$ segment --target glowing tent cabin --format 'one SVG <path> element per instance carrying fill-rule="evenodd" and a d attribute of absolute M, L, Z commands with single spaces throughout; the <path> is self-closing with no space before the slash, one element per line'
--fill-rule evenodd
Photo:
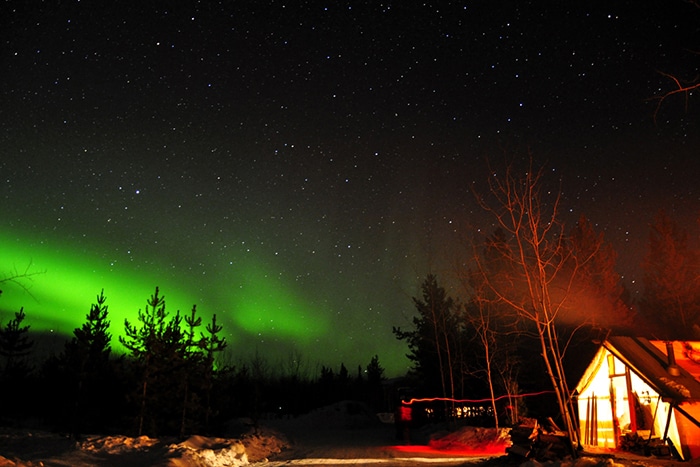
<path fill-rule="evenodd" d="M 683 459 L 700 458 L 700 342 L 668 342 L 629 337 L 610 337 L 599 349 L 576 388 L 580 426 L 580 440 L 585 447 L 619 448 L 623 435 L 636 434 L 636 438 L 646 441 L 668 440 Z"/>

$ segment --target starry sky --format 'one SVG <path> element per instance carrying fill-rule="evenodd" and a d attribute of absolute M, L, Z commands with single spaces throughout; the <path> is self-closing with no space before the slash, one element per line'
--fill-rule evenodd
<path fill-rule="evenodd" d="M 475 204 L 470 189 L 489 177 L 486 161 L 530 153 L 561 188 L 567 221 L 584 213 L 618 250 L 620 272 L 635 292 L 650 221 L 661 206 L 683 224 L 694 228 L 698 213 L 700 162 L 700 100 L 671 97 L 657 111 L 655 97 L 675 87 L 660 71 L 689 80 L 698 78 L 700 8 L 685 1 L 309 1 L 297 2 L 35 1 L 4 1 L 0 18 L 0 264 L 3 277 L 28 270 L 37 273 L 22 284 L 3 284 L 0 308 L 3 323 L 23 305 L 32 329 L 68 334 L 81 323 L 100 290 L 104 289 L 115 336 L 159 286 L 170 312 L 189 311 L 194 303 L 206 320 L 214 313 L 225 328 L 231 359 L 261 353 L 273 363 L 297 355 L 310 365 L 365 367 L 376 353 L 388 376 L 403 374 L 409 365 L 405 343 L 395 340 L 391 326 L 409 327 L 419 286 L 429 271 L 447 279 L 474 225 L 488 232 L 493 223 Z"/>

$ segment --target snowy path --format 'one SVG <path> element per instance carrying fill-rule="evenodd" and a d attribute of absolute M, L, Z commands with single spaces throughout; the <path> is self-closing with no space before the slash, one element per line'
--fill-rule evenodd
<path fill-rule="evenodd" d="M 280 431 L 288 434 L 292 442 L 292 448 L 269 461 L 250 464 L 258 467 L 307 466 L 322 466 L 326 467 L 356 465 L 375 465 L 385 467 L 430 466 L 445 466 L 479 464 L 494 456 L 458 456 L 437 451 L 421 445 L 409 446 L 397 444 L 394 425 L 376 425 L 359 429 L 313 429 L 293 422 L 287 427 L 284 422 L 279 424 Z"/>

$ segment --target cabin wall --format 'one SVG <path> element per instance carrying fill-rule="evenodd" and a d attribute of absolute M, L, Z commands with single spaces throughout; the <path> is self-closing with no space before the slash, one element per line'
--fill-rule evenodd
<path fill-rule="evenodd" d="M 630 405 L 628 394 L 626 368 L 623 362 L 605 350 L 602 354 L 597 356 L 596 369 L 589 377 L 590 379 L 578 398 L 578 406 L 581 441 L 584 446 L 593 446 L 603 448 L 616 448 L 620 436 L 633 430 L 632 424 L 631 407 L 635 410 L 636 431 L 644 437 L 659 438 L 663 437 L 669 417 L 670 404 L 662 401 L 659 394 L 633 372 L 628 375 L 634 399 Z M 675 412 L 670 417 L 668 436 L 677 445 L 681 445 Z"/>
<path fill-rule="evenodd" d="M 586 446 L 593 446 L 605 448 L 616 448 L 619 434 L 619 417 L 624 414 L 624 404 L 620 404 L 620 398 L 625 391 L 624 380 L 621 388 L 619 378 L 609 378 L 610 370 L 607 353 L 597 355 L 594 363 L 597 368 L 590 376 L 587 386 L 579 395 L 578 400 L 579 424 L 582 444 Z M 614 365 L 623 368 L 622 363 L 618 360 Z"/>

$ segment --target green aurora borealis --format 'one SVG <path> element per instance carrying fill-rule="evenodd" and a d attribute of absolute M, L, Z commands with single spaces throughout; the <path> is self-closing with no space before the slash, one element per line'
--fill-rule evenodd
<path fill-rule="evenodd" d="M 121 352 L 121 346 L 116 338 L 123 333 L 124 318 L 135 323 L 138 309 L 143 309 L 156 284 L 166 299 L 166 309 L 171 315 L 177 310 L 187 314 L 195 303 L 205 323 L 209 322 L 213 312 L 217 312 L 217 321 L 224 326 L 224 334 L 234 350 L 233 357 L 246 360 L 253 350 L 286 346 L 307 360 L 306 364 L 313 369 L 314 365 L 325 364 L 340 365 L 332 358 L 315 361 L 316 356 L 324 354 L 318 348 L 329 344 L 318 344 L 331 330 L 331 324 L 321 311 L 291 287 L 279 280 L 254 261 L 242 262 L 230 276 L 195 283 L 185 278 L 166 277 L 158 272 L 168 269 L 153 263 L 148 270 L 123 261 L 108 260 L 85 244 L 55 242 L 50 240 L 37 241 L 27 234 L 15 235 L 5 232 L 0 237 L 0 263 L 6 267 L 3 277 L 28 272 L 32 276 L 19 280 L 24 287 L 12 282 L 3 283 L 3 293 L 0 297 L 0 315 L 5 323 L 13 312 L 23 307 L 27 315 L 26 322 L 32 330 L 69 335 L 84 322 L 87 313 L 97 294 L 104 288 L 107 299 L 114 349 Z M 354 349 L 334 349 L 346 356 L 353 355 Z M 346 363 L 365 365 L 358 351 L 358 360 Z M 273 359 L 286 356 L 273 353 L 271 365 L 278 363 Z M 342 346 L 343 338 L 336 338 L 335 343 Z M 391 361 L 392 369 L 403 364 Z"/>

